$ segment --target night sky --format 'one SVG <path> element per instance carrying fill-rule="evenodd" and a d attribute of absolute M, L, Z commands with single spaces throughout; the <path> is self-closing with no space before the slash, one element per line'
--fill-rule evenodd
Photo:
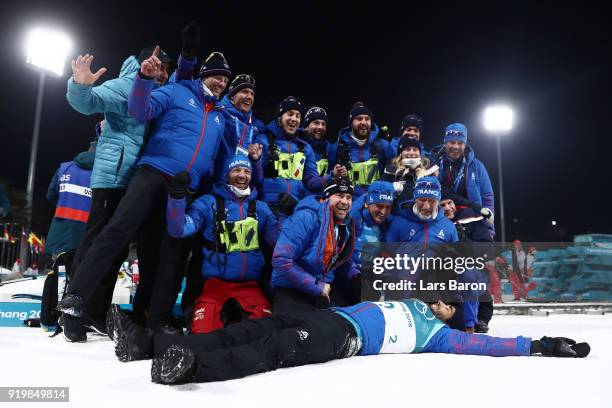
<path fill-rule="evenodd" d="M 253 73 L 257 82 L 255 114 L 267 123 L 277 102 L 289 94 L 301 97 L 307 105 L 322 105 L 330 115 L 329 133 L 346 126 L 347 114 L 354 101 L 363 100 L 373 111 L 377 125 L 387 124 L 397 133 L 402 115 L 416 112 L 425 119 L 423 141 L 428 149 L 442 142 L 445 124 L 458 121 L 468 125 L 469 143 L 486 166 L 494 184 L 497 198 L 498 178 L 495 139 L 482 128 L 482 111 L 488 104 L 501 101 L 514 106 L 516 120 L 513 131 L 503 139 L 504 189 L 508 239 L 553 240 L 556 236 L 550 225 L 553 219 L 565 230 L 565 239 L 584 232 L 612 233 L 612 215 L 605 198 L 610 187 L 611 117 L 612 30 L 604 10 L 548 5 L 517 7 L 513 1 L 496 6 L 458 6 L 433 8 L 377 2 L 368 7 L 352 2 L 338 2 L 331 8 L 323 3 L 200 1 L 197 8 L 180 1 L 138 5 L 134 2 L 22 2 L 3 2 L 1 30 L 2 79 L 0 152 L 2 159 L 0 178 L 12 186 L 25 190 L 37 87 L 37 72 L 25 67 L 22 47 L 25 30 L 34 22 L 51 22 L 64 28 L 74 38 L 74 56 L 87 52 L 95 54 L 94 69 L 105 65 L 109 70 L 98 83 L 116 76 L 123 60 L 146 46 L 157 44 L 176 57 L 180 49 L 180 29 L 193 18 L 204 27 L 200 55 L 205 58 L 212 50 L 223 51 L 235 73 Z M 88 146 L 97 116 L 86 117 L 71 109 L 65 99 L 69 62 L 63 78 L 48 78 L 45 93 L 35 189 L 35 210 L 51 212 L 43 196 L 57 166 Z M 38 231 L 48 227 L 39 222 Z"/>

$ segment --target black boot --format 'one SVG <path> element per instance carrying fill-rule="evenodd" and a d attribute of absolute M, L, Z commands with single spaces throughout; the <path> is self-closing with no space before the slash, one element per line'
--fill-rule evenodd
<path fill-rule="evenodd" d="M 114 305 L 108 313 L 112 313 L 113 339 L 116 345 L 115 352 L 119 360 L 124 362 L 147 359 L 151 358 L 153 349 L 153 334 L 151 330 L 142 327 L 133 322 Z"/>
<path fill-rule="evenodd" d="M 115 341 L 117 331 L 114 325 L 114 309 L 116 308 L 120 308 L 115 304 L 111 304 L 111 305 L 107 313 L 105 322 L 107 335 L 108 335 L 111 340 Z"/>
<path fill-rule="evenodd" d="M 532 341 L 531 346 L 530 354 L 541 354 L 545 356 L 564 357 L 570 357 L 585 358 L 590 352 L 590 346 L 586 343 L 576 343 L 576 341 L 572 339 L 561 337 L 549 337 L 545 336 L 538 340 Z"/>
<path fill-rule="evenodd" d="M 80 318 L 71 316 L 66 314 L 62 314 L 59 319 L 59 324 L 62 329 L 62 334 L 66 341 L 71 342 L 76 342 L 83 343 L 87 341 L 86 330 Z"/>
<path fill-rule="evenodd" d="M 479 320 L 475 327 L 475 332 L 478 333 L 488 333 L 489 329 L 488 325 L 485 321 L 481 320 Z"/>
<path fill-rule="evenodd" d="M 57 304 L 56 310 L 65 314 L 76 317 L 81 317 L 83 313 L 84 307 L 84 299 L 80 295 L 74 294 L 68 294 Z"/>
<path fill-rule="evenodd" d="M 96 320 L 89 318 L 83 318 L 84 324 L 85 329 L 86 328 L 87 332 L 91 332 L 92 334 L 102 336 L 106 336 L 108 335 L 107 331 L 106 324 L 105 322 L 96 321 Z"/>
<path fill-rule="evenodd" d="M 186 347 L 179 345 L 171 345 L 164 353 L 162 357 L 155 357 L 152 368 L 152 382 L 158 379 L 161 384 L 177 384 L 191 382 L 196 370 L 196 357 L 192 350 Z M 157 372 L 159 372 L 159 378 L 157 378 Z"/>

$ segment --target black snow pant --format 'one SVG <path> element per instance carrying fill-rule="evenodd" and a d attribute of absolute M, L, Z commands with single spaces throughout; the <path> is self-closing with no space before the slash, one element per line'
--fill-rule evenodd
<path fill-rule="evenodd" d="M 139 248 L 139 261 L 140 279 L 134 302 L 134 314 L 137 322 L 143 323 L 159 262 L 160 242 L 165 230 L 165 214 L 168 190 L 167 180 L 161 172 L 148 166 L 141 166 L 137 170 L 112 217 L 94 241 L 78 268 L 69 286 L 68 293 L 81 295 L 87 302 L 92 300 L 96 291 L 106 279 L 116 280 L 117 271 L 113 270 L 113 266 L 140 231 Z"/>
<path fill-rule="evenodd" d="M 318 309 L 324 309 L 330 306 L 330 303 L 325 298 L 318 296 L 319 297 L 310 296 L 295 289 L 282 287 L 278 287 L 273 290 L 273 314 L 280 314 L 291 315 L 297 312 L 311 311 Z M 340 285 L 336 285 L 332 283 L 332 288 L 330 294 L 331 306 L 343 307 L 352 305 L 359 302 L 359 298 L 355 297 L 351 288 L 346 288 Z"/>
<path fill-rule="evenodd" d="M 66 275 L 66 279 L 69 280 L 71 276 L 73 260 L 75 254 L 74 251 L 69 251 L 58 255 L 53 264 L 52 271 L 48 273 L 44 283 L 42 295 L 40 321 L 43 326 L 56 326 L 60 313 L 55 310 L 58 303 L 58 291 L 59 269 L 63 266 L 65 269 Z"/>
<path fill-rule="evenodd" d="M 321 363 L 346 357 L 349 351 L 350 340 L 356 337 L 354 329 L 348 320 L 329 310 L 316 310 L 309 312 L 297 313 L 293 316 L 275 316 L 266 318 L 247 320 L 210 333 L 181 336 L 162 334 L 156 334 L 153 341 L 155 357 L 160 357 L 170 345 L 179 344 L 192 349 L 196 355 L 197 367 L 194 378 L 194 382 L 208 382 L 235 379 L 262 372 L 272 371 L 279 368 Z"/>
<path fill-rule="evenodd" d="M 488 324 L 492 318 L 493 314 L 493 300 L 491 295 L 488 291 L 484 291 L 482 295 L 478 299 L 479 302 L 477 318 L 478 321 L 482 321 Z"/>
<path fill-rule="evenodd" d="M 79 266 L 87 256 L 89 250 L 106 225 L 108 224 L 126 191 L 125 189 L 114 189 L 107 188 L 103 189 L 92 189 L 92 202 L 89 216 L 86 228 L 81 239 L 72 263 L 72 271 L 75 272 L 79 270 Z M 127 256 L 128 248 L 126 247 L 115 260 L 91 297 L 87 302 L 85 306 L 87 317 L 99 323 L 104 322 L 109 307 L 111 303 L 118 271 L 121 264 Z"/>

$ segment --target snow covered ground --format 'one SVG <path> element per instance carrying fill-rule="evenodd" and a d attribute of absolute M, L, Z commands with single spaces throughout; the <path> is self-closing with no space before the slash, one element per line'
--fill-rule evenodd
<path fill-rule="evenodd" d="M 286 369 L 227 382 L 173 386 L 163 386 L 150 383 L 150 361 L 121 363 L 114 357 L 112 341 L 92 336 L 87 344 L 72 344 L 65 342 L 61 336 L 51 339 L 39 329 L 17 328 L 0 328 L 0 386 L 70 386 L 70 403 L 53 405 L 120 407 L 239 407 L 243 408 L 304 407 L 450 407 L 612 407 L 612 316 L 574 315 L 553 315 L 546 317 L 514 316 L 494 316 L 491 335 L 504 336 L 525 335 L 538 338 L 544 335 L 565 336 L 589 342 L 593 348 L 587 359 L 573 359 L 512 357 L 502 358 L 450 355 L 394 355 L 359 357 L 317 365 Z M 32 404 L 19 403 L 19 408 Z"/>

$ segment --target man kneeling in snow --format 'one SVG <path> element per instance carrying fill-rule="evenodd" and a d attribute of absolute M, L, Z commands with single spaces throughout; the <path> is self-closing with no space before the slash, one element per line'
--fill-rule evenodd
<path fill-rule="evenodd" d="M 109 332 L 113 332 L 117 356 L 121 362 L 153 358 L 151 373 L 153 382 L 164 384 L 220 381 L 239 378 L 284 367 L 293 367 L 361 355 L 408 353 L 441 353 L 498 356 L 528 356 L 536 354 L 559 357 L 586 357 L 590 351 L 589 343 L 577 343 L 573 340 L 559 337 L 544 337 L 537 341 L 526 337 L 500 338 L 462 332 L 449 328 L 444 322 L 452 317 L 454 310 L 440 301 L 429 306 L 416 298 L 401 301 L 385 302 L 364 302 L 348 307 L 306 311 L 289 316 L 283 315 L 244 321 L 210 333 L 185 336 L 155 333 L 136 325 L 114 305 L 109 312 Z"/>

